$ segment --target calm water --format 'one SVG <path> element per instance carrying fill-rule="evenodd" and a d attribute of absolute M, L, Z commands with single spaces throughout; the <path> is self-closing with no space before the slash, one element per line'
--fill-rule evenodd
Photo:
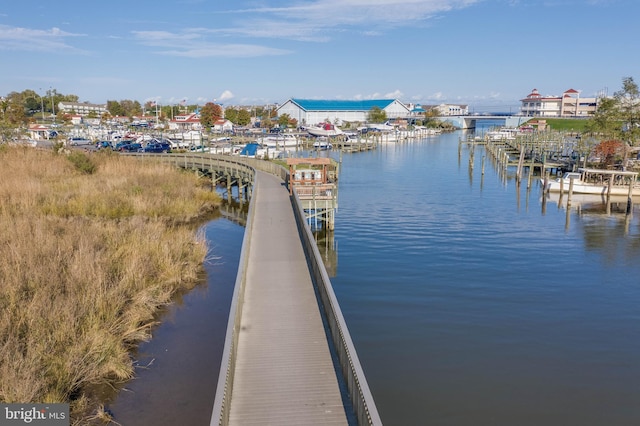
<path fill-rule="evenodd" d="M 203 228 L 210 245 L 210 249 L 205 267 L 207 278 L 195 289 L 172 305 L 159 321 L 163 321 L 153 332 L 153 339 L 141 345 L 136 357 L 137 363 L 136 378 L 128 383 L 124 387 L 107 407 L 122 426 L 158 426 L 162 425 L 209 426 L 224 343 L 229 309 L 236 277 L 244 228 L 226 219 L 218 219 L 209 223 Z"/>
<path fill-rule="evenodd" d="M 388 144 L 373 152 L 344 156 L 340 185 L 340 208 L 336 218 L 336 240 L 339 247 L 337 277 L 331 278 L 384 423 L 390 425 L 640 425 L 640 211 L 636 208 L 631 222 L 621 214 L 590 213 L 588 208 L 570 213 L 550 200 L 543 209 L 539 185 L 518 188 L 511 176 L 501 176 L 486 159 L 485 176 L 481 175 L 482 150 L 476 149 L 474 170 L 468 169 L 468 149 L 458 161 L 458 134 L 451 134 L 413 143 Z"/>
<path fill-rule="evenodd" d="M 331 278 L 383 421 L 385 425 L 492 426 L 533 425 L 640 425 L 640 210 L 635 209 L 631 218 L 590 206 L 569 210 L 552 199 L 543 205 L 538 184 L 517 189 L 511 169 L 507 175 L 496 172 L 487 158 L 482 177 L 482 148 L 475 149 L 475 167 L 470 172 L 467 148 L 458 159 L 458 133 L 410 143 L 388 144 L 373 152 L 344 155 L 335 236 L 338 249 L 336 276 Z M 218 260 L 208 265 L 209 284 L 184 297 L 182 304 L 174 307 L 151 341 L 141 349 L 141 363 L 155 359 L 110 407 L 123 426 L 173 424 L 208 425 L 230 295 L 234 281 L 243 228 L 221 218 L 208 225 L 207 233 Z"/>

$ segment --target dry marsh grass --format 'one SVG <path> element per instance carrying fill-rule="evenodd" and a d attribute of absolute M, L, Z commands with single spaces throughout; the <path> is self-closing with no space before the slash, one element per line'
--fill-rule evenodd
<path fill-rule="evenodd" d="M 0 153 L 0 402 L 71 402 L 72 422 L 80 424 L 99 413 L 99 406 L 86 393 L 88 387 L 132 378 L 133 367 L 130 351 L 136 344 L 149 338 L 155 315 L 178 292 L 195 285 L 207 249 L 202 238 L 194 235 L 194 227 L 188 224 L 213 210 L 219 202 L 217 194 L 203 187 L 196 176 L 160 164 L 146 163 L 130 158 L 94 154 L 89 157 L 96 167 L 93 175 L 81 174 L 64 156 L 45 151 L 4 148 Z"/>

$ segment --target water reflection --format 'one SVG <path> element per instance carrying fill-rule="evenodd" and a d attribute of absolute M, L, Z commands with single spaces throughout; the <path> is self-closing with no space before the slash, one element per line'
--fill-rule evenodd
<path fill-rule="evenodd" d="M 244 228 L 236 223 L 242 219 L 241 210 L 229 207 L 234 213 L 237 220 L 218 219 L 210 222 L 203 227 L 210 249 L 204 267 L 206 274 L 197 288 L 175 300 L 158 319 L 160 324 L 153 332 L 153 339 L 141 345 L 134 357 L 138 366 L 135 379 L 127 383 L 106 407 L 114 414 L 115 420 L 123 426 L 180 425 L 209 425 L 218 374 L 225 337 L 229 308 L 234 286 Z"/>
<path fill-rule="evenodd" d="M 325 228 L 313 231 L 313 233 L 316 243 L 329 277 L 333 277 L 337 275 L 338 257 L 338 252 L 337 243 L 335 240 L 335 232 Z"/>
<path fill-rule="evenodd" d="M 242 202 L 235 198 L 229 199 L 224 199 L 222 204 L 219 209 L 220 213 L 224 218 L 242 226 L 246 226 L 247 218 L 248 218 L 249 202 Z"/>
<path fill-rule="evenodd" d="M 604 424 L 640 424 L 639 392 L 640 320 L 637 313 L 640 291 L 638 285 L 640 236 L 637 209 L 631 215 L 621 214 L 613 203 L 609 215 L 573 201 L 571 209 L 542 197 L 539 181 L 524 174 L 519 186 L 515 179 L 515 167 L 496 163 L 491 155 L 484 174 L 479 163 L 483 146 L 475 146 L 474 165 L 469 168 L 467 147 L 461 157 L 457 152 L 458 134 L 442 135 L 437 143 L 385 144 L 377 151 L 344 157 L 341 179 L 341 207 L 337 216 L 336 237 L 340 242 L 340 268 L 332 281 L 384 424 L 447 426 L 573 424 L 596 426 Z M 400 167 L 390 167 L 387 160 L 391 155 Z"/>

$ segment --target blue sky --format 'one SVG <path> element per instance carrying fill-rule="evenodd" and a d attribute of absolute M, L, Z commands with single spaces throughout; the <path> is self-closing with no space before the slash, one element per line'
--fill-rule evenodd
<path fill-rule="evenodd" d="M 281 103 L 290 98 L 351 99 L 393 98 L 422 104 L 465 103 L 475 112 L 519 108 L 520 100 L 536 87 L 542 95 L 560 95 L 569 88 L 578 89 L 585 98 L 622 89 L 622 79 L 629 76 L 640 82 L 640 57 L 638 53 L 640 4 L 637 0 L 237 0 L 228 2 L 204 0 L 112 0 L 101 2 L 70 0 L 7 0 L 0 5 L 0 96 L 27 89 L 46 92 L 50 87 L 64 94 L 77 94 L 81 101 L 101 103 L 111 100 L 155 100 L 162 104 L 177 103 L 184 99 L 190 104 L 214 101 L 228 105 Z"/>

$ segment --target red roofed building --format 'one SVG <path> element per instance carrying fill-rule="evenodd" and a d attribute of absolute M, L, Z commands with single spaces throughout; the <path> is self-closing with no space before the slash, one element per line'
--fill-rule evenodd
<path fill-rule="evenodd" d="M 530 117 L 563 117 L 586 118 L 591 117 L 595 112 L 597 108 L 597 98 L 593 97 L 589 98 L 582 98 L 577 90 L 571 89 L 565 91 L 561 97 L 551 96 L 541 96 L 537 89 L 533 89 L 531 93 L 525 98 L 521 100 L 521 114 Z"/>
<path fill-rule="evenodd" d="M 172 130 L 184 131 L 193 130 L 201 130 L 202 126 L 198 115 L 194 113 L 189 114 L 174 116 L 176 117 L 169 122 L 169 129 Z"/>
<path fill-rule="evenodd" d="M 29 133 L 31 138 L 36 140 L 49 139 L 50 132 L 50 128 L 47 126 L 39 124 L 30 124 L 28 128 Z"/>
<path fill-rule="evenodd" d="M 214 122 L 213 126 L 213 130 L 216 132 L 229 132 L 233 131 L 233 123 L 230 121 L 226 119 L 219 119 Z"/>

